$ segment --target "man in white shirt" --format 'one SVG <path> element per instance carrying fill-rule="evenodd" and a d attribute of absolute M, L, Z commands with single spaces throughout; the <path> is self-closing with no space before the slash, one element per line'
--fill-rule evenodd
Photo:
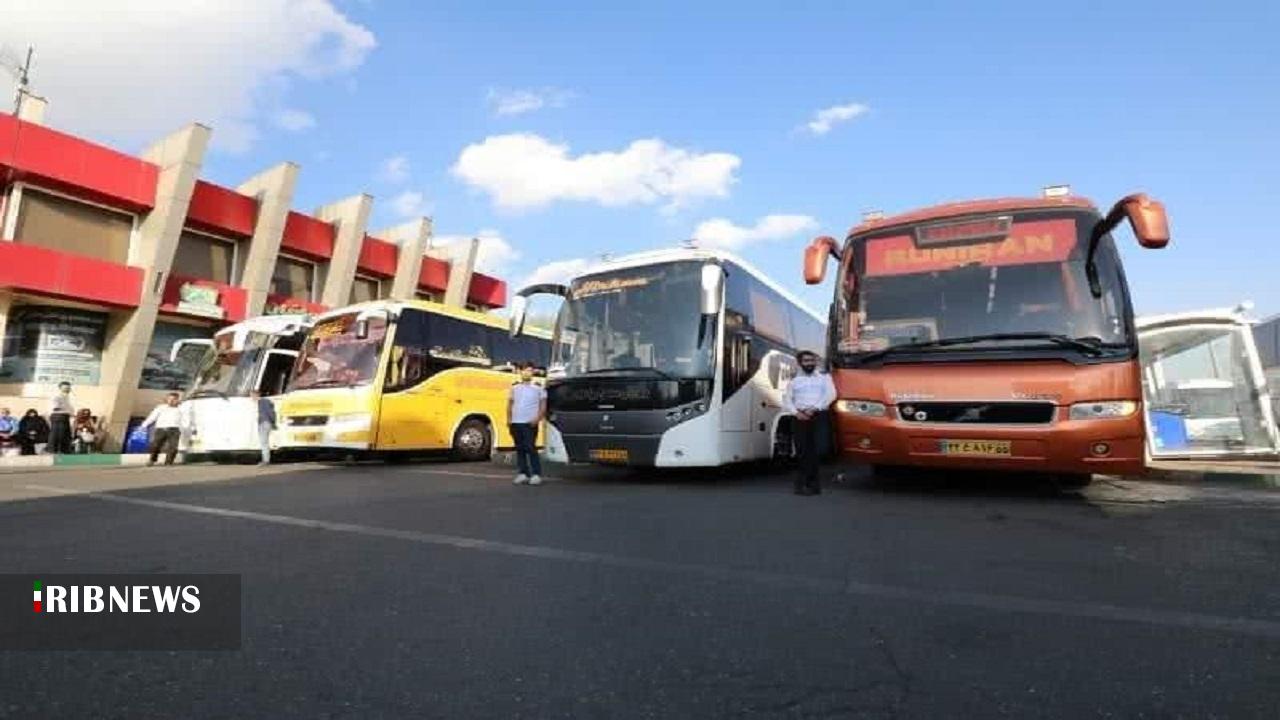
<path fill-rule="evenodd" d="M 184 421 L 183 413 L 179 405 L 179 393 L 171 392 L 166 397 L 165 403 L 156 406 L 143 422 L 142 427 L 151 428 L 150 455 L 147 466 L 154 465 L 161 451 L 166 453 L 165 465 L 172 465 L 178 450 L 178 446 Z"/>
<path fill-rule="evenodd" d="M 541 485 L 542 480 L 540 476 L 541 468 L 536 443 L 538 428 L 546 413 L 546 393 L 544 388 L 533 382 L 534 373 L 532 366 L 526 366 L 521 369 L 519 382 L 512 386 L 508 402 L 508 414 L 510 431 L 515 443 L 518 473 L 514 480 L 515 484 Z"/>
<path fill-rule="evenodd" d="M 783 395 L 783 410 L 794 416 L 793 436 L 798 462 L 799 471 L 795 481 L 794 492 L 799 495 L 816 495 L 821 493 L 819 477 L 820 464 L 830 439 L 830 405 L 838 398 L 832 377 L 818 370 L 818 355 L 809 351 L 801 351 L 796 357 L 802 373 L 791 379 Z"/>
<path fill-rule="evenodd" d="M 71 385 L 68 381 L 59 382 L 57 393 L 50 400 L 49 422 L 50 430 L 47 451 L 52 454 L 68 454 L 72 452 L 72 442 L 73 436 L 71 422 L 75 409 L 71 397 Z"/>

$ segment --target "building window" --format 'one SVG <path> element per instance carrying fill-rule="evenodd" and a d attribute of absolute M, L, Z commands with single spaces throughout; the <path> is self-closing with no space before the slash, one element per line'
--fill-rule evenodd
<path fill-rule="evenodd" d="M 59 307 L 30 305 L 15 307 L 6 323 L 0 374 L 0 383 L 57 383 L 65 380 L 75 385 L 97 385 L 106 333 L 107 314 Z"/>
<path fill-rule="evenodd" d="M 171 274 L 229 284 L 233 284 L 233 271 L 236 247 L 235 243 L 199 233 L 184 231 L 180 238 L 171 269 Z"/>
<path fill-rule="evenodd" d="M 174 343 L 181 340 L 201 338 L 212 338 L 213 329 L 209 327 L 165 322 L 156 322 L 144 363 L 138 387 L 142 389 L 167 390 L 185 390 L 192 382 L 206 351 L 200 346 L 190 347 L 174 361 L 170 361 L 170 353 Z"/>
<path fill-rule="evenodd" d="M 312 290 L 315 274 L 315 264 L 283 256 L 278 256 L 271 280 L 271 294 L 310 302 L 312 298 Z"/>
<path fill-rule="evenodd" d="M 13 238 L 17 242 L 118 263 L 127 262 L 134 223 L 134 216 L 23 187 L 20 192 Z"/>
<path fill-rule="evenodd" d="M 415 297 L 420 300 L 437 303 L 442 302 L 442 294 L 419 290 L 415 292 Z"/>
<path fill-rule="evenodd" d="M 354 304 L 364 302 L 380 299 L 382 295 L 381 290 L 381 284 L 379 280 L 360 276 L 356 276 L 353 282 L 350 295 L 350 303 Z"/>
<path fill-rule="evenodd" d="M 465 304 L 465 309 L 476 312 L 484 312 L 485 308 L 478 304 L 469 302 Z"/>

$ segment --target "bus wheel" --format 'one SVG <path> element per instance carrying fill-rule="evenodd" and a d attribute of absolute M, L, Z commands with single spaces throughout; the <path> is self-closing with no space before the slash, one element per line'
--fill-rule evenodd
<path fill-rule="evenodd" d="M 475 418 L 464 420 L 455 433 L 452 446 L 454 455 L 458 460 L 472 461 L 489 459 L 492 440 L 489 425 L 482 420 Z"/>
<path fill-rule="evenodd" d="M 1065 473 L 1055 476 L 1054 481 L 1059 489 L 1081 489 L 1090 485 L 1092 481 L 1092 475 L 1088 473 Z"/>

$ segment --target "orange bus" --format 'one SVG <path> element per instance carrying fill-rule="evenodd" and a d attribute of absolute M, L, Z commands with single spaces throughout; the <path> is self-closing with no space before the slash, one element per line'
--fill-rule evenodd
<path fill-rule="evenodd" d="M 833 415 L 842 457 L 868 463 L 879 473 L 906 466 L 1006 469 L 1053 473 L 1063 485 L 1086 485 L 1093 473 L 1130 474 L 1144 469 L 1144 419 L 1137 337 L 1128 287 L 1111 233 L 1125 218 L 1143 248 L 1161 248 L 1169 241 L 1164 205 L 1141 194 L 1124 197 L 1103 217 L 1091 203 L 1055 186 L 1041 198 L 978 201 L 941 205 L 888 218 L 871 213 L 840 242 L 820 236 L 805 251 L 804 274 L 807 284 L 822 283 L 830 257 L 839 261 L 826 348 L 839 398 Z"/>

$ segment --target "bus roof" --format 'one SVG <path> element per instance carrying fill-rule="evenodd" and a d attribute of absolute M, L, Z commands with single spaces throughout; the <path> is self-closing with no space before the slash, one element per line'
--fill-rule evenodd
<path fill-rule="evenodd" d="M 732 262 L 819 322 L 825 325 L 827 320 L 815 312 L 790 292 L 741 258 L 727 251 L 711 248 L 670 248 L 636 253 L 601 262 L 576 275 L 573 279 L 606 272 L 668 262 L 695 260 L 711 260 Z"/>
<path fill-rule="evenodd" d="M 1006 198 L 966 201 L 942 204 L 913 210 L 876 220 L 865 221 L 853 227 L 847 235 L 853 236 L 894 227 L 965 216 L 991 213 L 1041 209 L 1072 208 L 1096 210 L 1096 206 L 1086 198 L 1073 196 L 1042 198 Z"/>
<path fill-rule="evenodd" d="M 258 332 L 270 334 L 293 332 L 307 328 L 313 320 L 312 316 L 301 314 L 271 314 L 250 318 L 218 330 L 214 335 L 221 335 L 241 331 Z"/>
<path fill-rule="evenodd" d="M 451 317 L 464 321 L 504 330 L 508 329 L 508 320 L 504 317 L 424 300 L 398 300 L 382 299 L 350 305 L 328 311 L 316 317 L 316 321 L 368 310 L 386 309 L 393 310 L 409 308 Z M 524 330 L 522 334 L 549 340 L 552 335 L 547 331 L 531 327 Z"/>

